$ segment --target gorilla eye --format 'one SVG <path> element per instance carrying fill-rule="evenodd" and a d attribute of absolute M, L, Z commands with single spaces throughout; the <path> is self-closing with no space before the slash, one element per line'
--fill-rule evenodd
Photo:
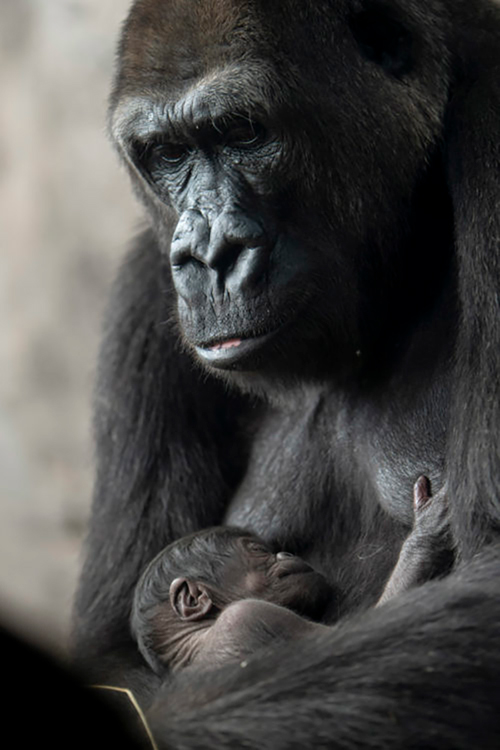
<path fill-rule="evenodd" d="M 246 544 L 247 549 L 251 552 L 257 554 L 269 554 L 269 549 L 264 545 L 258 542 L 248 541 Z"/>
<path fill-rule="evenodd" d="M 191 149 L 185 144 L 161 140 L 157 139 L 145 144 L 137 141 L 133 146 L 136 160 L 144 171 L 154 180 L 160 179 L 166 169 L 172 169 L 181 165 L 189 154 Z"/>
<path fill-rule="evenodd" d="M 190 150 L 185 144 L 169 142 L 160 142 L 151 146 L 149 150 L 149 160 L 150 160 L 156 163 L 163 163 L 169 165 L 175 165 L 179 164 L 184 160 Z"/>
<path fill-rule="evenodd" d="M 352 33 L 365 57 L 380 66 L 388 73 L 397 77 L 409 73 L 413 66 L 414 60 L 412 35 L 391 13 L 383 4 L 375 3 L 351 18 L 350 24 Z"/>
<path fill-rule="evenodd" d="M 264 127 L 258 123 L 246 121 L 234 125 L 227 130 L 225 136 L 225 141 L 228 146 L 241 149 L 252 148 L 262 143 L 265 139 L 266 132 Z"/>

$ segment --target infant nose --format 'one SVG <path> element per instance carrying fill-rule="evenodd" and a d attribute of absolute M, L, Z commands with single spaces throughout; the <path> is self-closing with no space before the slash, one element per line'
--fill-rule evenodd
<path fill-rule="evenodd" d="M 278 560 L 282 560 L 288 558 L 293 558 L 294 556 L 293 554 L 288 552 L 283 551 L 279 551 L 276 556 Z"/>

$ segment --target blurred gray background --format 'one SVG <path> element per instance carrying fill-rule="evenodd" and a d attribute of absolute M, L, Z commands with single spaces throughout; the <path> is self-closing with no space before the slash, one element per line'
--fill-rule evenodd
<path fill-rule="evenodd" d="M 57 651 L 64 650 L 83 534 L 89 511 L 92 480 L 90 404 L 101 317 L 109 285 L 122 254 L 140 225 L 140 211 L 132 197 L 127 177 L 108 142 L 105 129 L 106 99 L 113 68 L 114 50 L 120 25 L 130 4 L 128 0 L 0 0 L 0 565 L 0 621 L 7 622 Z"/>

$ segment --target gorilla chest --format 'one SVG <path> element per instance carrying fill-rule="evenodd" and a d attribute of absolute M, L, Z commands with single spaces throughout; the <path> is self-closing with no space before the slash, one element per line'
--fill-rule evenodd
<path fill-rule="evenodd" d="M 399 548 L 408 527 L 383 511 L 376 489 L 372 486 L 369 462 L 364 461 L 364 452 L 346 425 L 353 427 L 353 423 L 342 410 L 335 412 L 331 404 L 321 401 L 311 408 L 306 405 L 292 415 L 274 415 L 266 419 L 256 435 L 246 473 L 227 510 L 224 523 L 243 527 L 285 550 L 299 555 L 324 574 L 339 593 L 333 605 L 332 620 L 363 602 L 369 603 L 376 598 L 396 561 Z"/>
<path fill-rule="evenodd" d="M 292 540 L 303 537 L 311 523 L 306 517 L 317 518 L 317 510 L 322 507 L 325 512 L 331 508 L 334 491 L 333 472 L 329 454 L 313 414 L 307 408 L 288 415 L 277 414 L 268 416 L 260 427 L 253 442 L 252 449 L 245 475 L 227 510 L 225 522 L 250 529 L 266 539 Z"/>
<path fill-rule="evenodd" d="M 407 414 L 403 418 L 382 420 L 368 409 L 354 410 L 333 400 L 322 398 L 303 405 L 292 413 L 274 413 L 266 416 L 256 433 L 245 475 L 227 510 L 225 522 L 247 528 L 269 540 L 279 541 L 302 553 L 324 540 L 330 551 L 332 542 L 344 549 L 347 529 L 359 528 L 359 536 L 369 537 L 381 532 L 381 525 L 372 521 L 376 514 L 385 516 L 383 534 L 389 526 L 410 528 L 413 520 L 412 500 L 414 483 L 421 474 L 428 475 L 435 491 L 441 483 L 443 446 L 440 437 L 429 438 L 434 432 L 429 429 L 425 446 L 418 438 L 422 431 L 416 428 L 417 418 Z"/>

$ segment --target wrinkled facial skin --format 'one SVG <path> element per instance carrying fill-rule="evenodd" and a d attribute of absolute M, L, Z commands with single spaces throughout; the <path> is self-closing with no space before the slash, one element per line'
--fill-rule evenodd
<path fill-rule="evenodd" d="M 428 212 L 434 197 L 424 184 L 440 138 L 448 84 L 438 41 L 445 25 L 439 0 L 425 5 L 430 22 L 421 29 L 418 0 L 407 3 L 404 17 L 388 4 L 371 3 L 368 12 L 359 1 L 254 3 L 206 0 L 200 2 L 143 0 L 134 5 L 126 27 L 111 110 L 112 134 L 133 176 L 137 192 L 149 209 L 167 270 L 174 280 L 176 313 L 183 338 L 195 357 L 211 370 L 238 371 L 300 370 L 302 360 L 313 353 L 315 362 L 328 361 L 328 368 L 350 366 L 360 349 L 367 350 L 395 316 L 391 307 L 417 293 L 426 258 L 421 256 L 426 226 L 418 212 Z M 435 205 L 432 230 L 445 210 Z M 421 246 L 418 259 L 411 243 Z"/>
<path fill-rule="evenodd" d="M 335 597 L 335 591 L 327 582 L 325 578 L 299 557 L 283 551 L 275 552 L 258 537 L 240 537 L 236 542 L 234 551 L 224 569 L 221 594 L 227 598 L 227 604 L 246 598 L 258 598 L 287 608 L 313 619 L 320 619 L 325 610 L 332 602 Z"/>

